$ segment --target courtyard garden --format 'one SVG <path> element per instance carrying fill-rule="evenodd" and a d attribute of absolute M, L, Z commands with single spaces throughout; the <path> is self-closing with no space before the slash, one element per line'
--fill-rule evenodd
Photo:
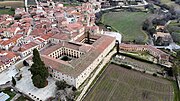
<path fill-rule="evenodd" d="M 8 101 L 9 101 L 16 95 L 12 90 L 11 92 L 11 88 L 7 88 L 5 89 L 0 91 L 0 92 L 4 92 L 5 94 L 9 95 L 9 99 L 5 100 Z"/>

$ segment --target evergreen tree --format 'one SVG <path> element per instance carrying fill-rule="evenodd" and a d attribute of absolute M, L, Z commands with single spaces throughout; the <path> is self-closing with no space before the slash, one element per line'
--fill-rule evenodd
<path fill-rule="evenodd" d="M 177 51 L 177 53 L 176 57 L 173 61 L 173 71 L 175 76 L 176 76 L 180 75 L 180 51 Z"/>
<path fill-rule="evenodd" d="M 63 90 L 69 85 L 65 82 L 67 81 L 62 80 L 64 81 L 56 81 L 56 83 L 55 83 L 57 87 L 58 90 Z"/>
<path fill-rule="evenodd" d="M 44 62 L 41 60 L 40 55 L 37 49 L 34 49 L 33 52 L 33 56 L 32 60 L 33 58 L 33 63 L 30 69 L 32 75 L 32 79 L 34 86 L 39 87 L 37 88 L 42 88 L 46 86 L 46 80 L 48 76 L 49 75 L 48 70 L 45 66 Z"/>
<path fill-rule="evenodd" d="M 15 81 L 14 77 L 12 77 L 12 82 L 14 87 L 16 84 L 16 79 Z"/>

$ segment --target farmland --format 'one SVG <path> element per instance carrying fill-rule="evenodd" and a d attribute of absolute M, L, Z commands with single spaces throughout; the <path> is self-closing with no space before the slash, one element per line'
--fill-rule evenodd
<path fill-rule="evenodd" d="M 106 24 L 104 25 L 109 25 L 113 27 L 114 29 L 119 31 L 122 35 L 123 37 L 123 41 L 131 41 L 135 40 L 139 37 L 141 38 L 143 42 L 146 42 L 148 37 L 145 32 L 142 31 L 142 25 L 143 21 L 150 16 L 152 15 L 147 13 L 141 12 L 129 12 L 123 11 L 125 12 L 113 12 L 105 13 L 102 17 L 102 23 Z"/>
<path fill-rule="evenodd" d="M 109 65 L 109 66 L 103 74 L 99 79 L 85 98 L 84 101 L 172 101 L 174 96 L 173 93 L 173 87 L 172 82 L 159 78 L 149 75 L 141 73 L 126 69 L 116 65 L 112 64 Z"/>

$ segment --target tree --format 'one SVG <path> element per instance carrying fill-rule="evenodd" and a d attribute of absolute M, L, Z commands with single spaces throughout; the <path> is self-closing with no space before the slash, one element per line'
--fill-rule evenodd
<path fill-rule="evenodd" d="M 68 85 L 64 80 L 62 81 L 56 81 L 56 83 L 55 83 L 59 91 L 60 90 L 64 90 Z"/>
<path fill-rule="evenodd" d="M 34 75 L 36 76 L 32 76 L 32 80 L 34 83 L 33 82 L 34 86 L 35 86 L 39 88 L 43 88 L 46 83 L 46 79 L 44 79 L 39 75 Z"/>
<path fill-rule="evenodd" d="M 162 37 L 157 37 L 157 39 L 155 41 L 155 45 L 159 45 L 160 46 L 164 45 L 163 42 L 164 44 L 163 39 Z"/>
<path fill-rule="evenodd" d="M 154 27 L 153 27 L 151 28 L 150 28 L 147 30 L 150 35 L 153 36 L 154 33 L 156 33 L 156 31 Z"/>
<path fill-rule="evenodd" d="M 180 0 L 175 0 L 175 3 L 180 5 Z"/>
<path fill-rule="evenodd" d="M 176 57 L 173 61 L 173 71 L 175 76 L 176 76 L 180 75 L 180 51 L 177 51 Z"/>
<path fill-rule="evenodd" d="M 180 74 L 180 68 L 179 70 L 180 65 L 179 64 L 180 62 L 176 59 L 174 59 L 173 64 L 173 72 L 174 76 L 178 76 L 179 72 Z"/>
<path fill-rule="evenodd" d="M 176 59 L 177 58 L 180 62 L 180 51 L 177 51 Z"/>
<path fill-rule="evenodd" d="M 145 6 L 145 9 L 147 9 L 152 13 L 154 13 L 155 10 L 153 4 L 149 4 Z"/>
<path fill-rule="evenodd" d="M 40 55 L 37 49 L 34 49 L 33 52 L 33 56 L 32 60 L 33 58 L 33 63 L 30 69 L 32 75 L 31 79 L 32 78 L 33 83 L 35 87 L 41 88 L 45 87 L 47 83 L 46 84 L 47 81 L 46 80 L 48 76 L 49 75 L 48 70 L 45 66 L 44 62 L 41 60 Z"/>
<path fill-rule="evenodd" d="M 16 84 L 16 79 L 15 81 L 14 77 L 12 77 L 12 82 L 14 87 Z"/>
<path fill-rule="evenodd" d="M 143 30 L 147 30 L 149 28 L 150 24 L 149 20 L 145 20 L 143 23 L 142 28 Z"/>
<path fill-rule="evenodd" d="M 22 16 L 19 14 L 20 15 L 15 15 L 14 18 L 14 20 L 20 20 Z"/>

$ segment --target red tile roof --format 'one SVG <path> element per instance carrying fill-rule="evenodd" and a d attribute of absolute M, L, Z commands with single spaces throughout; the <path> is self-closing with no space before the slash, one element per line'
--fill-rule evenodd
<path fill-rule="evenodd" d="M 16 34 L 16 35 L 8 40 L 2 40 L 1 39 L 0 44 L 5 46 L 11 43 L 14 43 L 20 38 L 24 36 L 20 34 Z"/>

